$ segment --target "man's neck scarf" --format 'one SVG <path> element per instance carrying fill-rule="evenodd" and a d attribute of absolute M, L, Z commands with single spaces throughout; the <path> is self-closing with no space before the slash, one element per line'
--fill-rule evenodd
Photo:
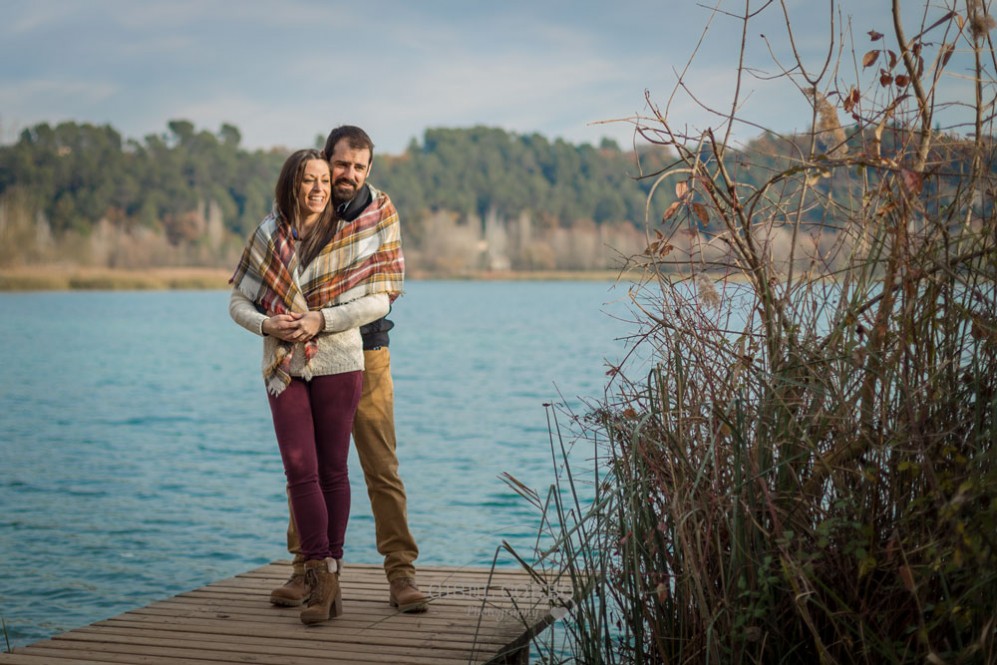
<path fill-rule="evenodd" d="M 331 240 L 305 269 L 300 268 L 290 224 L 272 214 L 262 221 L 249 240 L 235 272 L 229 281 L 269 316 L 294 312 L 302 313 L 347 303 L 368 295 L 387 293 L 392 301 L 402 293 L 404 269 L 397 212 L 388 197 L 372 188 L 375 195 L 370 205 L 352 221 L 334 221 L 339 227 Z M 268 392 L 278 396 L 290 382 L 290 366 L 297 345 L 279 340 L 273 361 L 263 370 Z M 317 350 L 315 338 L 303 344 L 305 361 L 302 378 L 311 379 L 310 362 Z"/>

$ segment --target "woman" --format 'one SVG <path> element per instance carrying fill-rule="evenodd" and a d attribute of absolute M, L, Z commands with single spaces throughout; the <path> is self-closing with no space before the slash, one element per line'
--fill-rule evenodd
<path fill-rule="evenodd" d="M 397 221 L 383 226 L 342 223 L 335 218 L 331 202 L 330 168 L 319 150 L 300 150 L 291 155 L 284 164 L 276 185 L 274 211 L 255 230 L 230 281 L 234 286 L 228 309 L 232 318 L 244 328 L 264 337 L 263 373 L 295 522 L 298 527 L 311 598 L 300 614 L 303 624 L 323 622 L 342 613 L 339 574 L 350 504 L 347 461 L 351 429 L 362 386 L 363 354 L 359 326 L 387 315 L 391 301 L 401 293 L 403 270 Z"/>

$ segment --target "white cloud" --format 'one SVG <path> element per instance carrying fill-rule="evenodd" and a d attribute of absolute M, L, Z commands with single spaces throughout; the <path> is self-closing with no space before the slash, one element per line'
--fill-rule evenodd
<path fill-rule="evenodd" d="M 714 16 L 700 3 L 621 0 L 617 3 L 509 0 L 490 4 L 448 0 L 420 3 L 374 0 L 364 4 L 309 0 L 275 3 L 258 0 L 149 0 L 139 3 L 122 0 L 37 0 L 22 2 L 0 2 L 0 110 L 8 127 L 11 119 L 25 126 L 55 118 L 110 123 L 130 138 L 164 131 L 168 119 L 185 118 L 214 132 L 223 121 L 238 126 L 248 147 L 311 145 L 316 135 L 343 121 L 368 127 L 382 152 L 398 152 L 428 127 L 487 125 L 592 143 L 607 135 L 628 146 L 633 132 L 627 122 L 603 124 L 599 121 L 645 113 L 644 90 L 648 89 L 655 104 L 665 106 L 705 27 L 707 33 L 683 80 L 704 104 L 723 112 L 730 110 L 742 23 L 731 15 L 743 12 L 743 1 L 719 0 L 724 13 Z M 807 105 L 789 81 L 765 82 L 781 70 L 767 49 L 772 46 L 781 64 L 792 67 L 784 18 L 777 2 L 749 25 L 746 63 L 756 75 L 743 78 L 745 117 L 781 132 L 804 128 L 808 122 Z M 827 17 L 808 0 L 791 0 L 788 4 L 796 44 L 808 68 L 822 67 L 828 36 Z M 888 10 L 859 0 L 842 0 L 840 6 L 853 15 L 859 43 L 866 28 L 887 25 Z M 715 126 L 719 121 L 680 93 L 669 107 L 669 120 L 691 127 Z M 855 66 L 847 62 L 835 75 L 845 87 L 855 75 Z M 34 49 L 36 43 L 57 44 L 57 49 Z"/>

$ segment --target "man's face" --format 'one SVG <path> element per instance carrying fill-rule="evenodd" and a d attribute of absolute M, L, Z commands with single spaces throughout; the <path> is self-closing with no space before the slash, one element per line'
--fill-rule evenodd
<path fill-rule="evenodd" d="M 367 148 L 357 149 L 352 148 L 347 140 L 343 139 L 337 143 L 329 160 L 332 180 L 332 198 L 336 205 L 352 200 L 358 191 L 364 184 L 370 171 L 370 152 Z"/>

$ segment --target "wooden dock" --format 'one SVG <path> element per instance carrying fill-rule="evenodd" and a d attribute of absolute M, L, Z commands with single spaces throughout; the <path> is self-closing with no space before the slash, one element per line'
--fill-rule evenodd
<path fill-rule="evenodd" d="M 147 665 L 254 663 L 265 665 L 325 665 L 345 663 L 390 663 L 394 665 L 454 665 L 470 663 L 527 663 L 530 639 L 565 613 L 559 604 L 570 600 L 570 590 L 555 584 L 538 584 L 521 570 L 419 567 L 419 587 L 434 597 L 427 613 L 402 615 L 387 604 L 387 586 L 381 566 L 346 564 L 341 581 L 344 599 L 344 616 L 310 628 L 300 623 L 297 608 L 277 608 L 268 603 L 269 590 L 283 583 L 290 575 L 289 562 L 276 562 L 150 605 L 1 654 L 0 665 L 92 665 L 108 663 Z"/>

